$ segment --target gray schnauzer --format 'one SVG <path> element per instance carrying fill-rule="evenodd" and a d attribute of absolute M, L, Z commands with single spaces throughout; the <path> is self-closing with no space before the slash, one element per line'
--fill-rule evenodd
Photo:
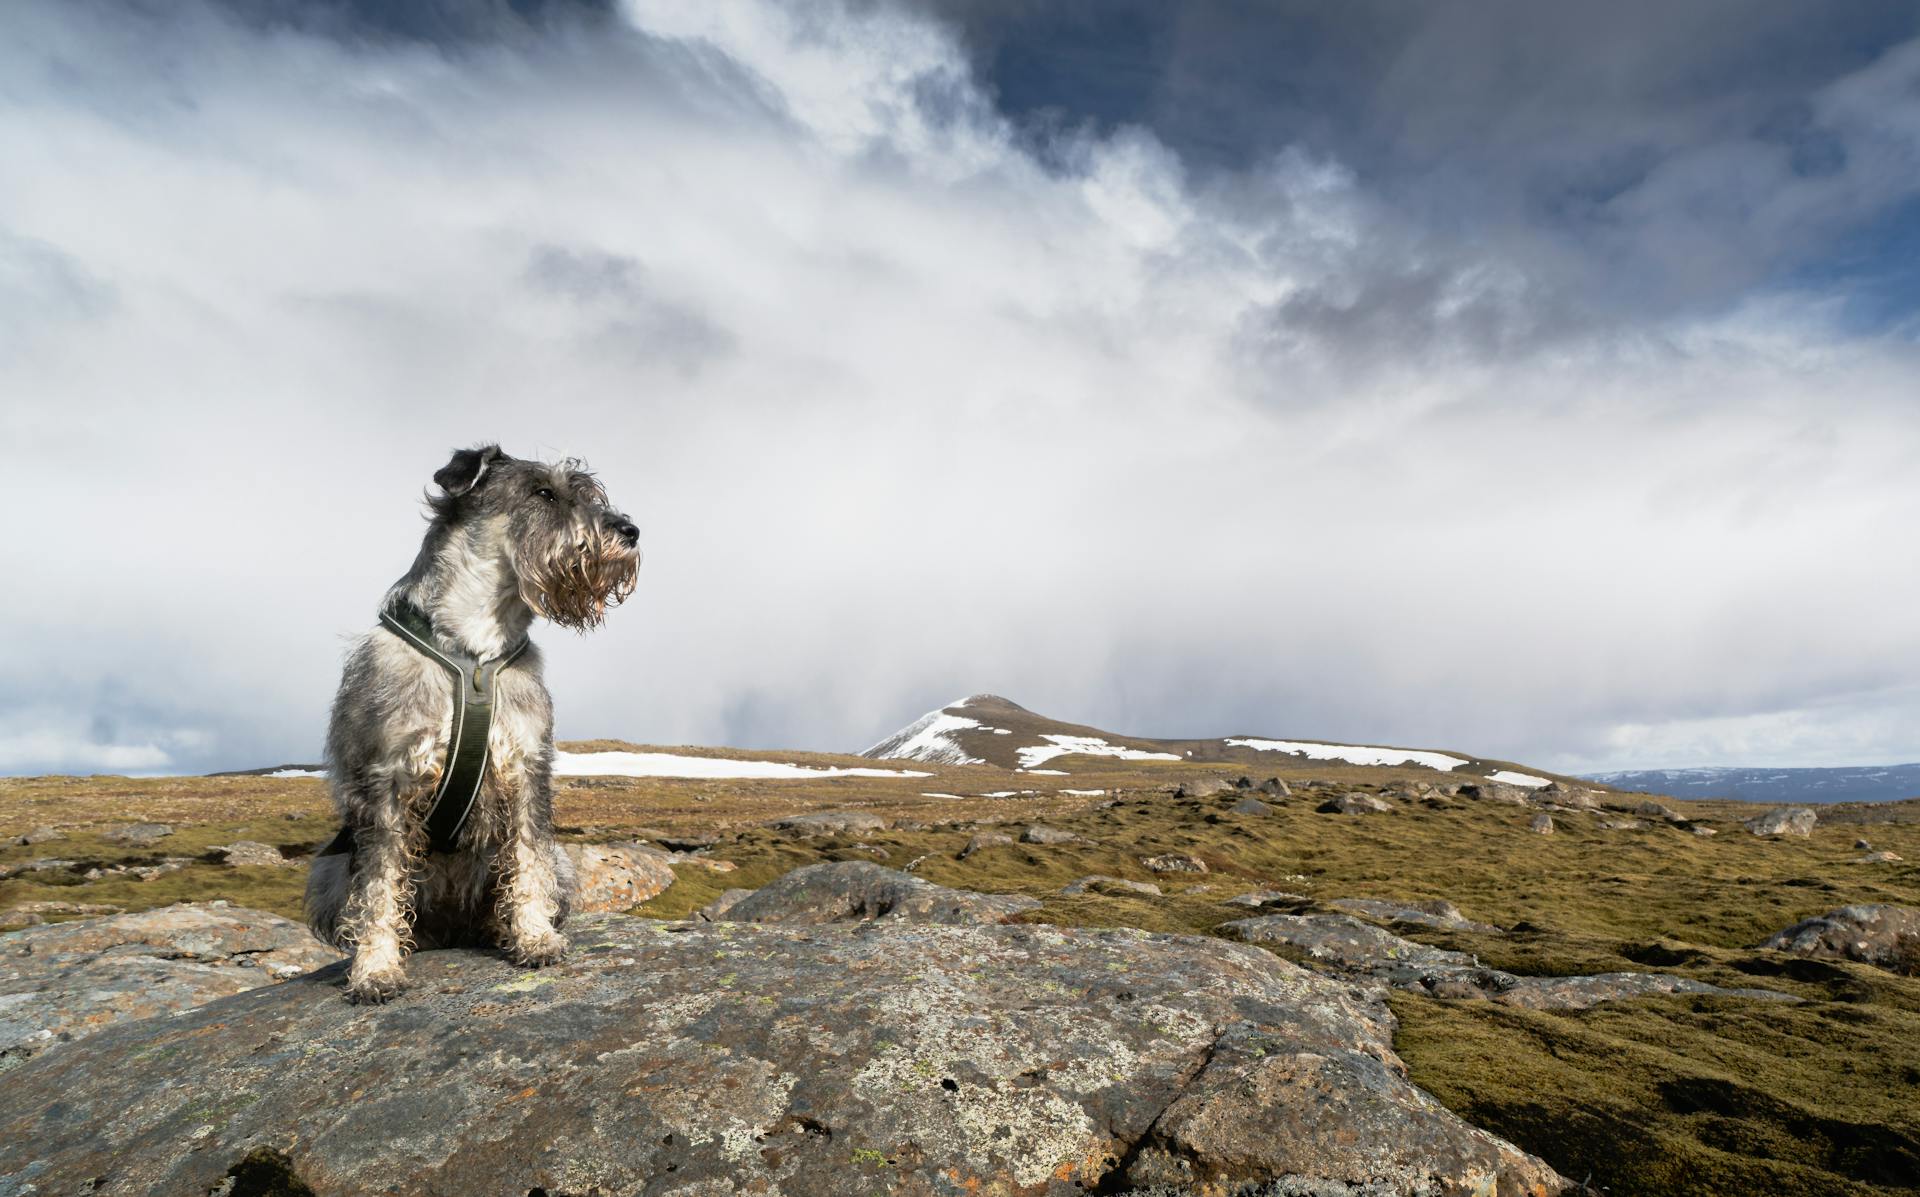
<path fill-rule="evenodd" d="M 535 967 L 559 960 L 568 944 L 561 932 L 573 883 L 572 867 L 554 838 L 552 819 L 552 706 L 527 629 L 536 615 L 584 632 L 633 591 L 639 562 L 638 531 L 579 462 L 520 461 L 489 445 L 459 452 L 434 476 L 429 530 L 412 568 L 387 592 L 377 628 L 353 647 L 333 706 L 327 744 L 330 789 L 344 829 L 316 858 L 305 895 L 307 923 L 321 939 L 353 952 L 346 992 L 356 1002 L 384 1002 L 405 987 L 402 957 L 412 947 L 499 945 L 518 963 Z"/>

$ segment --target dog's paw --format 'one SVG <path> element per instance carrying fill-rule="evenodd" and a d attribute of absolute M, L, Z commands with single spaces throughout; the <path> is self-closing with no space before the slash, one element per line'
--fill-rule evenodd
<path fill-rule="evenodd" d="M 408 983 L 404 973 L 399 968 L 366 974 L 361 977 L 349 977 L 346 989 L 347 999 L 352 1003 L 360 1005 L 375 1005 L 387 1003 L 405 990 Z"/>
<path fill-rule="evenodd" d="M 541 967 L 559 962 L 567 951 L 569 943 L 565 936 L 555 931 L 519 937 L 509 945 L 509 957 L 514 963 L 526 967 Z"/>

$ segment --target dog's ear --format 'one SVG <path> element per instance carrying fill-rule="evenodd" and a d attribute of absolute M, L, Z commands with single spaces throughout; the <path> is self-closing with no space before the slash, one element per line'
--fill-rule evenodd
<path fill-rule="evenodd" d="M 497 444 L 487 444 L 477 448 L 456 450 L 447 464 L 433 475 L 433 480 L 448 496 L 457 497 L 469 492 L 481 482 L 492 465 L 506 456 Z"/>

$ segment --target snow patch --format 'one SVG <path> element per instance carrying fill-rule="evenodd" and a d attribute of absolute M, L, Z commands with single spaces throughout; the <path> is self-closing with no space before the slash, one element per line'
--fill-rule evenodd
<path fill-rule="evenodd" d="M 1019 770 L 1034 775 L 1063 776 L 1069 776 L 1068 771 L 1052 769 L 1023 769 Z"/>
<path fill-rule="evenodd" d="M 947 707 L 928 713 L 899 732 L 867 749 L 861 755 L 874 758 L 919 760 L 934 763 L 961 765 L 985 763 L 983 759 L 971 756 L 953 736 L 959 731 L 983 728 L 979 721 L 963 716 L 947 714 Z M 950 706 L 963 706 L 966 700 L 962 700 Z"/>
<path fill-rule="evenodd" d="M 1495 782 L 1530 788 L 1543 787 L 1552 784 L 1549 779 L 1511 770 L 1498 770 L 1488 775 L 1488 779 Z"/>
<path fill-rule="evenodd" d="M 268 773 L 267 776 L 271 778 L 323 778 L 327 775 L 324 770 L 302 769 L 282 769 Z"/>
<path fill-rule="evenodd" d="M 614 751 L 578 753 L 556 752 L 553 770 L 555 776 L 609 776 L 714 779 L 735 778 L 772 779 L 815 779 L 829 777 L 925 777 L 933 775 L 925 772 L 870 768 L 813 767 L 778 762 L 685 756 L 671 753 Z"/>
<path fill-rule="evenodd" d="M 1046 734 L 1041 737 L 1050 743 L 1025 747 L 1018 749 L 1022 770 L 1033 771 L 1040 765 L 1058 756 L 1071 755 L 1105 756 L 1128 760 L 1180 760 L 1180 756 L 1170 753 L 1145 751 L 1111 744 L 1101 738 L 1052 734 Z"/>
<path fill-rule="evenodd" d="M 1104 796 L 1107 792 L 1103 789 L 1094 789 L 1090 790 L 1082 789 L 1062 789 L 1058 791 L 1059 794 L 1075 796 Z"/>
<path fill-rule="evenodd" d="M 1321 761 L 1336 761 L 1365 766 L 1393 766 L 1415 764 L 1447 772 L 1469 762 L 1465 759 L 1435 752 L 1321 743 L 1235 738 L 1224 741 L 1229 745 L 1249 747 L 1257 751 L 1274 751 Z"/>

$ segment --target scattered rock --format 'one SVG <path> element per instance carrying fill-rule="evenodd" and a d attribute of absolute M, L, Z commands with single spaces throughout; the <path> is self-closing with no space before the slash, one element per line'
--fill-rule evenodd
<path fill-rule="evenodd" d="M 100 833 L 103 838 L 113 842 L 131 846 L 148 846 L 172 834 L 174 830 L 170 825 L 159 823 L 134 823 L 107 828 Z"/>
<path fill-rule="evenodd" d="M 1285 781 L 1277 777 L 1270 777 L 1257 785 L 1256 789 L 1270 797 L 1291 797 L 1291 789 Z"/>
<path fill-rule="evenodd" d="M 722 839 L 718 834 L 708 833 L 672 833 L 656 831 L 641 837 L 671 851 L 692 853 L 718 844 Z"/>
<path fill-rule="evenodd" d="M 1362 793 L 1353 792 L 1328 800 L 1316 808 L 1319 813 L 1350 814 L 1381 813 L 1389 812 L 1393 809 L 1391 805 L 1380 798 Z"/>
<path fill-rule="evenodd" d="M 983 893 L 940 886 L 911 875 L 862 861 L 820 863 L 794 870 L 731 906 L 724 917 L 733 922 L 797 924 L 809 925 L 861 921 L 879 921 L 927 924 L 996 924 L 1040 905 L 1038 900 L 1021 895 Z"/>
<path fill-rule="evenodd" d="M 114 1023 L 187 1010 L 218 998 L 308 972 L 340 959 L 341 954 L 317 942 L 302 924 L 268 913 L 212 901 L 30 928 L 0 938 L 0 1069 L 60 1042 L 90 1035 Z M 104 1068 L 117 1071 L 126 1061 L 110 1058 Z"/>
<path fill-rule="evenodd" d="M 0 865 L 0 881 L 28 873 L 56 871 L 70 871 L 77 867 L 77 862 L 71 860 L 58 858 L 40 858 L 9 865 Z"/>
<path fill-rule="evenodd" d="M 1265 802 L 1251 797 L 1243 797 L 1230 808 L 1230 812 L 1237 815 L 1250 816 L 1265 816 L 1273 813 L 1274 808 Z"/>
<path fill-rule="evenodd" d="M 1597 806 L 1604 793 L 1600 791 L 1576 787 L 1557 781 L 1533 791 L 1530 800 L 1536 803 L 1544 802 L 1571 809 L 1591 809 Z"/>
<path fill-rule="evenodd" d="M 769 823 L 769 827 L 777 831 L 804 838 L 831 835 L 845 835 L 861 837 L 887 829 L 887 821 L 868 812 L 854 811 L 837 812 L 824 812 L 786 817 Z"/>
<path fill-rule="evenodd" d="M 1226 900 L 1225 904 L 1260 909 L 1280 907 L 1301 906 L 1309 903 L 1311 899 L 1303 895 L 1274 890 L 1258 890 L 1238 895 Z"/>
<path fill-rule="evenodd" d="M 1534 816 L 1530 823 L 1529 828 L 1533 833 L 1543 835 L 1552 835 L 1555 830 L 1554 822 L 1550 814 L 1543 812 Z"/>
<path fill-rule="evenodd" d="M 1855 863 L 1895 863 L 1902 862 L 1903 858 L 1889 850 L 1881 850 L 1866 854 L 1856 859 Z"/>
<path fill-rule="evenodd" d="M 1183 781 L 1174 792 L 1175 798 L 1192 799 L 1204 798 L 1232 790 L 1236 788 L 1229 781 L 1215 777 Z"/>
<path fill-rule="evenodd" d="M 1070 832 L 1040 825 L 1034 825 L 1026 828 L 1021 837 L 1022 842 L 1033 844 L 1052 845 L 1083 842 L 1082 837 Z"/>
<path fill-rule="evenodd" d="M 110 877 L 131 877 L 136 880 L 147 881 L 183 868 L 192 863 L 191 859 L 183 857 L 166 857 L 154 863 L 142 865 L 120 864 L 88 868 L 81 876 L 83 880 L 92 881 Z"/>
<path fill-rule="evenodd" d="M 1070 883 L 1059 891 L 1063 895 L 1079 895 L 1087 892 L 1132 894 L 1147 896 L 1161 896 L 1162 892 L 1157 885 L 1102 875 L 1090 875 Z"/>
<path fill-rule="evenodd" d="M 1854 844 L 1854 849 L 1864 851 L 1871 850 L 1872 847 L 1871 842 L 1864 838 L 1857 838 Z"/>
<path fill-rule="evenodd" d="M 261 842 L 241 840 L 216 851 L 224 852 L 224 863 L 237 867 L 261 866 L 278 868 L 298 866 L 304 862 L 286 857 L 278 848 Z"/>
<path fill-rule="evenodd" d="M 647 846 L 638 844 L 618 844 L 608 845 L 568 843 L 561 845 L 575 868 L 575 884 L 571 910 L 581 913 L 626 911 L 660 894 L 674 883 L 674 875 L 668 858 Z"/>
<path fill-rule="evenodd" d="M 1910 956 L 1920 963 L 1920 908 L 1890 904 L 1865 904 L 1844 907 L 1798 922 L 1766 940 L 1760 947 L 1808 956 L 1846 959 L 1884 967 L 1903 965 Z"/>
<path fill-rule="evenodd" d="M 966 859 L 980 852 L 992 847 L 1010 845 L 1015 842 L 1012 836 L 996 832 L 978 832 L 973 835 L 960 853 L 960 859 Z"/>
<path fill-rule="evenodd" d="M 1415 924 L 1441 929 L 1497 934 L 1501 929 L 1492 925 L 1467 919 L 1457 906 L 1443 899 L 1408 901 L 1373 899 L 1338 899 L 1328 904 L 1334 908 L 1348 913 L 1359 914 L 1379 921 Z"/>
<path fill-rule="evenodd" d="M 1421 945 L 1344 914 L 1277 914 L 1229 922 L 1218 929 L 1249 942 L 1279 944 L 1302 954 L 1314 964 L 1351 978 L 1369 980 L 1406 991 L 1436 997 L 1477 997 L 1533 1009 L 1584 1009 L 1601 1002 L 1657 994 L 1678 993 L 1745 997 L 1766 1000 L 1799 1001 L 1790 995 L 1759 989 L 1729 989 L 1663 974 L 1611 973 L 1580 977 L 1525 977 L 1484 967 L 1470 954 Z"/>
<path fill-rule="evenodd" d="M 1692 835 L 1704 838 L 1708 838 L 1717 835 L 1717 830 L 1697 824 L 1692 824 L 1688 829 Z"/>
<path fill-rule="evenodd" d="M 65 833 L 50 826 L 42 826 L 31 830 L 13 839 L 13 844 L 21 846 L 30 846 L 46 842 L 58 841 L 66 838 Z"/>
<path fill-rule="evenodd" d="M 712 922 L 727 921 L 732 908 L 745 898 L 750 896 L 756 891 L 745 889 L 727 889 L 719 896 L 696 912 L 696 917 L 703 921 Z"/>
<path fill-rule="evenodd" d="M 1753 834 L 1761 836 L 1810 836 L 1818 820 L 1817 813 L 1809 807 L 1782 808 L 1748 820 L 1744 824 Z"/>
<path fill-rule="evenodd" d="M 1157 873 L 1206 873 L 1208 869 L 1206 864 L 1196 856 L 1183 853 L 1168 853 L 1155 856 L 1141 858 L 1141 862 L 1151 871 Z"/>
<path fill-rule="evenodd" d="M 790 1197 L 831 1197 L 875 1187 L 934 1194 L 964 1176 L 983 1193 L 1068 1194 L 1164 1185 L 1224 1192 L 1283 1175 L 1303 1193 L 1548 1194 L 1565 1186 L 1549 1166 L 1455 1116 L 1410 1083 L 1392 1047 L 1393 1018 L 1381 1005 L 1251 947 L 1200 937 L 1037 927 L 746 928 L 595 916 L 570 927 L 576 947 L 561 963 L 531 974 L 484 952 L 425 951 L 408 962 L 415 988 L 373 1014 L 342 1001 L 338 971 L 231 997 L 180 1017 L 121 1026 L 28 1062 L 9 1075 L 0 1141 L 31 1147 L 10 1153 L 6 1181 L 48 1193 L 80 1192 L 102 1175 L 127 1192 L 204 1193 L 219 1189 L 237 1162 L 266 1143 L 279 1149 L 287 1177 L 322 1191 L 412 1192 L 429 1172 L 437 1192 L 780 1193 Z M 316 1101 L 313 1095 L 356 1093 L 365 1099 Z"/>
<path fill-rule="evenodd" d="M 1602 830 L 1645 830 L 1649 825 L 1643 821 L 1635 819 L 1601 819 L 1598 825 Z"/>
<path fill-rule="evenodd" d="M 1516 805 L 1528 805 L 1528 791 L 1523 788 L 1488 780 L 1478 782 L 1461 784 L 1457 792 L 1462 797 L 1493 801 Z"/>

